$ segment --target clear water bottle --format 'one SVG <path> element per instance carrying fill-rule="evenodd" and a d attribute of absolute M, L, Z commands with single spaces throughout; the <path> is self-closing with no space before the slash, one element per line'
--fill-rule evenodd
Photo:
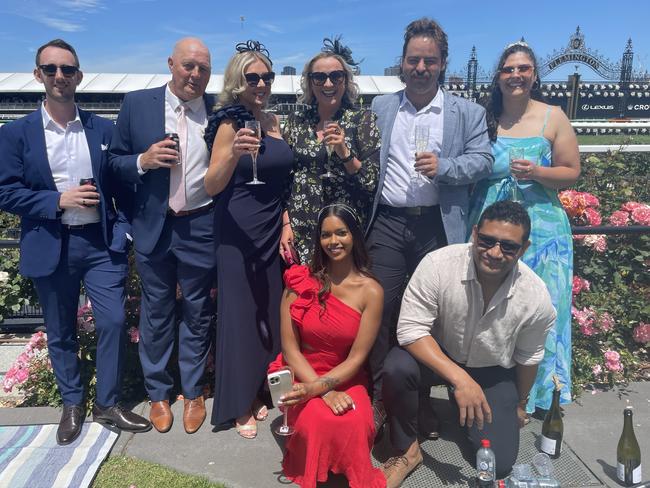
<path fill-rule="evenodd" d="M 493 451 L 492 451 L 490 442 L 488 439 L 484 439 L 480 442 L 482 447 L 478 449 L 476 456 L 477 482 L 477 486 L 483 488 L 494 488 L 496 479 L 495 474 L 495 456 Z"/>

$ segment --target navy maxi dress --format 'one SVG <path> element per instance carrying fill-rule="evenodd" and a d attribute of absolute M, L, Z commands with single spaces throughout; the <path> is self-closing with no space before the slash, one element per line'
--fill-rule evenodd
<path fill-rule="evenodd" d="M 242 155 L 227 187 L 216 197 L 215 224 L 218 283 L 217 294 L 217 322 L 215 356 L 215 388 L 211 424 L 222 427 L 230 426 L 235 418 L 246 413 L 265 383 L 267 367 L 280 351 L 280 304 L 283 287 L 279 244 L 282 227 L 282 196 L 293 161 L 293 153 L 285 141 L 262 133 L 262 144 L 257 162 L 259 178 L 265 185 L 246 185 L 253 178 L 251 155 Z M 212 116 L 206 132 L 206 140 L 213 140 L 219 123 L 226 119 L 234 120 L 240 128 L 245 121 L 254 119 L 242 106 L 236 105 L 219 110 Z"/>

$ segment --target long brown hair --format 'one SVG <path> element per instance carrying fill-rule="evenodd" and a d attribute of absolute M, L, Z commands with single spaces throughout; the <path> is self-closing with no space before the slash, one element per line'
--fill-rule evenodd
<path fill-rule="evenodd" d="M 361 274 L 377 281 L 377 279 L 370 270 L 370 258 L 365 244 L 363 232 L 359 223 L 359 219 L 353 209 L 345 204 L 338 203 L 323 207 L 319 213 L 318 218 L 318 223 L 315 230 L 313 240 L 315 244 L 311 262 L 309 267 L 311 274 L 317 278 L 321 284 L 321 288 L 318 293 L 319 302 L 325 307 L 324 296 L 331 291 L 331 280 L 328 273 L 329 259 L 320 244 L 320 238 L 323 221 L 328 217 L 333 216 L 342 220 L 348 228 L 351 233 L 353 242 L 352 251 L 353 264 L 357 271 Z"/>

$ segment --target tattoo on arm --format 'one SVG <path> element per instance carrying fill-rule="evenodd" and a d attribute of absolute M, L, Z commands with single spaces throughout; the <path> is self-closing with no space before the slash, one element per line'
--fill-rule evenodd
<path fill-rule="evenodd" d="M 330 377 L 324 376 L 320 377 L 319 377 L 317 381 L 323 383 L 323 384 L 326 388 L 328 391 L 333 389 L 339 382 L 339 380 Z"/>

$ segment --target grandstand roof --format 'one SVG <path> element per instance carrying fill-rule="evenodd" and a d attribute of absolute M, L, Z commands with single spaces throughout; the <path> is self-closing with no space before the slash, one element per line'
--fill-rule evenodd
<path fill-rule="evenodd" d="M 84 73 L 83 81 L 77 90 L 78 93 L 126 93 L 134 90 L 161 86 L 171 78 L 171 74 Z M 44 86 L 35 80 L 32 73 L 0 73 L 0 93 L 25 93 L 44 92 Z M 363 75 L 354 77 L 362 94 L 374 95 L 393 92 L 401 89 L 403 85 L 396 76 L 367 76 Z M 274 95 L 294 95 L 300 90 L 300 76 L 294 75 L 277 75 L 272 90 Z M 208 93 L 217 93 L 221 91 L 223 84 L 223 74 L 213 74 L 207 88 Z"/>

